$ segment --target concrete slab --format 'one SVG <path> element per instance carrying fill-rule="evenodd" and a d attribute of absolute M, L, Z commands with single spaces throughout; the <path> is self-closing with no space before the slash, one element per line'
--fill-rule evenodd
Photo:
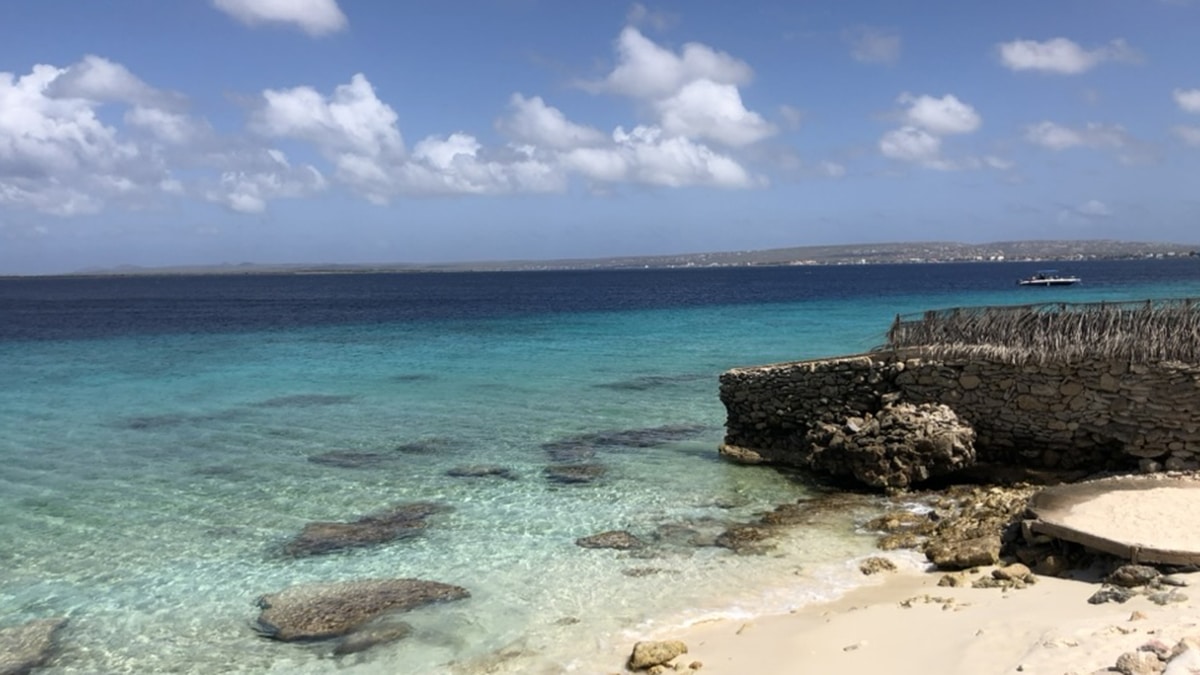
<path fill-rule="evenodd" d="M 1051 487 L 1033 495 L 1030 508 L 1038 518 L 1029 525 L 1033 532 L 1084 545 L 1093 549 L 1128 559 L 1135 563 L 1200 564 L 1200 481 L 1157 477 L 1120 477 Z"/>

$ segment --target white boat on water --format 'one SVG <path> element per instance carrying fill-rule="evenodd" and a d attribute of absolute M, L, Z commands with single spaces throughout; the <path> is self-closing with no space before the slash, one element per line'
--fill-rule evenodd
<path fill-rule="evenodd" d="M 1040 270 L 1030 277 L 1018 280 L 1018 285 L 1023 286 L 1063 286 L 1072 285 L 1081 282 L 1080 278 L 1073 276 L 1068 276 L 1060 275 L 1057 270 Z"/>

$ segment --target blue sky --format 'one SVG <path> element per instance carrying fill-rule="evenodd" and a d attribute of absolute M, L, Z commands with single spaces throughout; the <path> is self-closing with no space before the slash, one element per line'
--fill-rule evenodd
<path fill-rule="evenodd" d="M 0 2 L 0 274 L 52 273 L 125 264 L 148 266 L 253 262 L 432 262 L 681 253 L 856 242 L 1107 238 L 1188 243 L 1200 240 L 1200 0 L 1015 0 L 1001 3 L 895 0 L 848 2 L 568 2 L 493 0 L 395 3 L 370 0 L 112 0 L 103 2 Z"/>

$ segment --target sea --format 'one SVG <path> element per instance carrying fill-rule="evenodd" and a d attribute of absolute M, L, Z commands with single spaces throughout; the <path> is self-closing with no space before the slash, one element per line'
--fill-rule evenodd
<path fill-rule="evenodd" d="M 461 273 L 42 277 L 0 279 L 0 628 L 42 618 L 68 617 L 55 658 L 38 673 L 602 673 L 618 671 L 633 641 L 701 621 L 783 613 L 837 596 L 866 581 L 855 562 L 873 553 L 874 537 L 862 524 L 884 506 L 882 496 L 836 501 L 807 477 L 769 467 L 733 465 L 717 456 L 726 414 L 718 396 L 718 376 L 729 368 L 856 353 L 880 346 L 895 315 L 948 307 L 1200 297 L 1200 258 L 1182 258 L 1056 263 L 1084 281 L 1071 287 L 1021 288 L 1015 282 L 1046 263 L 980 263 Z M 471 597 L 409 612 L 410 636 L 357 653 L 335 655 L 329 642 L 283 643 L 255 632 L 259 597 L 297 584 L 377 578 L 415 578 L 461 585 Z M 300 557 L 287 547 L 311 521 L 350 521 L 415 502 L 438 505 L 417 533 L 390 542 Z M 714 544 L 719 533 L 784 503 L 813 505 L 806 524 L 782 530 L 770 549 L 742 554 Z M 585 549 L 576 540 L 610 530 L 626 530 L 647 544 L 635 550 Z M 563 477 L 562 466 L 590 468 Z"/>

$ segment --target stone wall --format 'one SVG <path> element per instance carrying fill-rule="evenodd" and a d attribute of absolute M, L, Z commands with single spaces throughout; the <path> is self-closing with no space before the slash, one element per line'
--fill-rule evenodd
<path fill-rule="evenodd" d="M 1108 362 L 1086 362 L 1063 364 L 1016 364 L 970 359 L 928 360 L 910 352 L 872 354 L 731 370 L 721 376 L 720 396 L 727 409 L 726 438 L 722 453 L 735 460 L 769 462 L 803 466 L 810 449 L 805 434 L 819 424 L 839 424 L 880 411 L 888 402 L 943 403 L 976 430 L 975 450 L 979 461 L 1065 469 L 1140 468 L 1146 471 L 1200 467 L 1200 366 L 1169 361 L 1148 365 Z"/>

